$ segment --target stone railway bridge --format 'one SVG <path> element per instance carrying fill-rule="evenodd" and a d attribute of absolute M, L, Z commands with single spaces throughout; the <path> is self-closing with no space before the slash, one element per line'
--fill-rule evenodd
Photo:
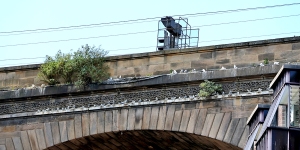
<path fill-rule="evenodd" d="M 249 130 L 246 124 L 247 118 L 258 103 L 270 103 L 272 92 L 267 89 L 271 79 L 279 69 L 281 65 L 268 65 L 270 66 L 244 68 L 202 72 L 186 73 L 171 75 L 163 75 L 133 79 L 125 82 L 123 80 L 106 82 L 101 85 L 91 85 L 83 90 L 72 86 L 66 86 L 20 89 L 12 91 L 4 91 L 0 92 L 1 101 L 5 102 L 0 104 L 0 149 L 85 149 L 239 149 L 243 148 L 248 137 Z M 204 99 L 197 96 L 199 83 L 206 79 L 211 79 L 223 85 L 224 94 Z M 252 88 L 251 92 L 247 91 Z"/>
<path fill-rule="evenodd" d="M 273 91 L 268 90 L 269 84 L 282 65 L 250 66 L 246 63 L 258 63 L 267 58 L 272 61 L 280 61 L 280 64 L 287 62 L 295 62 L 300 53 L 300 37 L 287 38 L 206 47 L 184 50 L 177 50 L 125 56 L 111 57 L 107 63 L 113 69 L 109 70 L 113 76 L 126 75 L 148 74 L 152 72 L 152 77 L 140 77 L 109 80 L 100 84 L 96 84 L 80 89 L 70 85 L 58 86 L 19 88 L 23 85 L 38 84 L 42 83 L 35 77 L 39 65 L 0 68 L 0 118 L 0 150 L 7 149 L 25 150 L 30 149 L 53 149 L 57 150 L 72 149 L 243 149 L 249 134 L 249 130 L 246 124 L 247 119 L 258 103 L 270 103 Z M 224 94 L 213 96 L 204 99 L 196 96 L 199 90 L 198 85 L 206 79 L 215 81 L 223 85 Z M 199 69 L 205 67 L 208 72 L 192 71 L 188 73 L 170 74 L 163 74 L 172 69 Z M 239 69 L 228 68 L 237 63 Z M 220 66 L 226 66 L 227 70 L 219 70 Z M 204 62 L 199 62 L 200 58 Z"/>

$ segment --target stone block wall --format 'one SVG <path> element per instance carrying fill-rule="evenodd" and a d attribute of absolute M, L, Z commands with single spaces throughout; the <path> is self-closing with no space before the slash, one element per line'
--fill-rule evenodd
<path fill-rule="evenodd" d="M 186 70 L 190 70 L 194 69 L 198 70 L 207 69 L 219 69 L 223 66 L 227 68 L 233 68 L 233 64 L 239 67 L 246 67 L 253 66 L 253 63 L 257 65 L 262 62 L 267 58 L 270 62 L 277 61 L 282 63 L 293 62 L 298 62 L 300 54 L 300 37 L 293 37 L 291 38 L 286 38 L 249 42 L 230 44 L 210 46 L 187 49 L 171 50 L 155 52 L 135 54 L 130 55 L 114 56 L 108 57 L 107 64 L 110 67 L 109 72 L 112 77 L 118 77 L 121 75 L 122 77 L 145 76 L 171 73 L 170 72 L 171 69 L 179 72 L 181 69 Z M 0 89 L 12 89 L 18 87 L 31 86 L 32 84 L 39 85 L 43 83 L 36 77 L 39 65 L 34 65 L 32 66 L 21 66 L 0 68 Z"/>
<path fill-rule="evenodd" d="M 129 55 L 125 60 L 124 56 L 122 57 L 112 57 L 110 62 L 107 63 L 110 69 L 109 71 L 112 76 L 115 77 L 122 75 L 123 76 L 139 76 L 154 75 L 170 73 L 170 70 L 177 70 L 178 73 L 181 69 L 186 70 L 190 70 L 194 69 L 199 70 L 206 69 L 219 69 L 223 66 L 226 68 L 231 68 L 235 65 L 238 67 L 248 67 L 259 64 L 264 62 L 264 59 L 268 59 L 270 63 L 277 61 L 283 63 L 292 62 L 296 62 L 300 61 L 300 42 L 298 43 L 290 43 L 284 44 L 270 45 L 255 47 L 238 48 L 234 47 L 218 49 L 211 48 L 210 50 L 207 46 L 207 49 L 200 48 L 172 51 L 173 50 L 162 52 L 150 53 L 145 57 L 135 57 L 135 55 Z"/>
<path fill-rule="evenodd" d="M 242 148 L 244 147 L 249 134 L 249 130 L 246 124 L 247 119 L 255 107 L 257 103 L 270 103 L 272 98 L 268 95 L 261 95 L 257 97 L 239 97 L 221 100 L 193 101 L 185 103 L 169 103 L 157 105 L 135 106 L 106 109 L 102 109 L 90 111 L 85 111 L 74 113 L 65 113 L 53 115 L 43 115 L 32 117 L 18 117 L 5 119 L 0 121 L 0 149 L 44 149 L 71 140 L 83 138 L 85 136 L 94 135 L 104 133 L 123 131 L 152 130 L 171 131 L 199 135 L 213 139 Z"/>
<path fill-rule="evenodd" d="M 13 90 L 22 87 L 27 87 L 33 85 L 31 84 L 40 85 L 43 83 L 37 76 L 38 72 L 38 69 L 33 69 L 31 70 L 18 70 L 10 72 L 0 72 L 0 90 L 3 89 L 8 89 Z"/>

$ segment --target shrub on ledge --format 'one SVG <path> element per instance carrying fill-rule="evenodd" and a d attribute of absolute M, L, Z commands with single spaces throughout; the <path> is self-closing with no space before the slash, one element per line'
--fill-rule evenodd
<path fill-rule="evenodd" d="M 109 77 L 108 68 L 105 64 L 105 57 L 108 52 L 100 48 L 93 47 L 87 45 L 83 46 L 73 53 L 62 54 L 59 50 L 54 57 L 46 56 L 45 64 L 42 64 L 39 70 L 38 77 L 43 81 L 50 85 L 54 85 L 59 83 L 70 84 L 74 83 L 79 86 L 86 85 L 91 83 L 100 82 Z"/>
<path fill-rule="evenodd" d="M 211 81 L 206 80 L 199 85 L 200 89 L 199 93 L 199 97 L 205 97 L 212 96 L 212 95 L 222 91 L 222 85 L 218 84 L 215 83 Z"/>

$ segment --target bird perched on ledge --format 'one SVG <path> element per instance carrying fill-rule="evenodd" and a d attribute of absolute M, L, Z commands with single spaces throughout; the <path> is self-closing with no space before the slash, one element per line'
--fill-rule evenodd
<path fill-rule="evenodd" d="M 237 69 L 237 67 L 238 66 L 234 65 L 234 69 Z"/>
<path fill-rule="evenodd" d="M 226 70 L 226 68 L 222 66 L 220 70 Z"/>
<path fill-rule="evenodd" d="M 177 74 L 177 71 L 175 70 L 173 70 L 172 74 Z"/>

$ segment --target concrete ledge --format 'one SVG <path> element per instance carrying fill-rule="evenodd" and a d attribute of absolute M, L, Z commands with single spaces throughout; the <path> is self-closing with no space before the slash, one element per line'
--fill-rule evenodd
<path fill-rule="evenodd" d="M 0 100 L 5 101 L 2 100 L 9 99 L 13 99 L 31 97 L 35 97 L 55 95 L 70 94 L 77 93 L 77 94 L 86 92 L 106 90 L 123 88 L 136 87 L 156 85 L 161 85 L 190 82 L 204 80 L 219 79 L 230 78 L 252 76 L 272 74 L 276 74 L 282 66 L 280 65 L 271 65 L 267 66 L 263 66 L 244 68 L 233 69 L 210 71 L 204 72 L 186 73 L 169 75 L 165 75 L 159 76 L 145 80 L 134 82 L 118 84 L 94 84 L 87 86 L 84 90 L 80 90 L 76 87 L 72 85 L 54 86 L 43 87 L 43 88 L 39 87 L 31 89 L 29 88 L 24 88 L 12 91 L 0 91 Z"/>

